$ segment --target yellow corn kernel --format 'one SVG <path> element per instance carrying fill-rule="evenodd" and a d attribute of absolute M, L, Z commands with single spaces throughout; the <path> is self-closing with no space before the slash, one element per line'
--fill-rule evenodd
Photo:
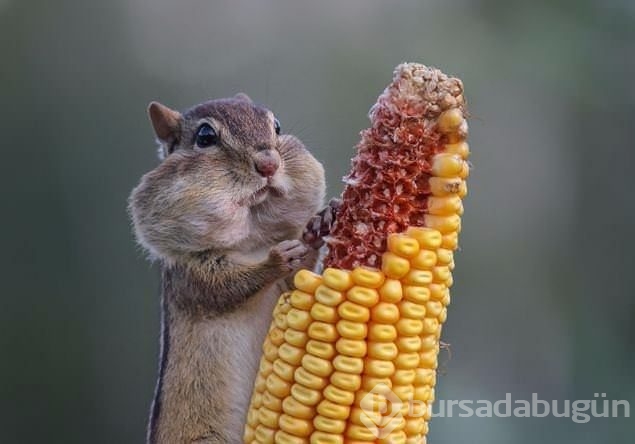
<path fill-rule="evenodd" d="M 402 281 L 404 285 L 425 286 L 433 281 L 433 275 L 431 271 L 424 270 L 420 270 L 412 269 L 407 275 L 403 277 Z"/>
<path fill-rule="evenodd" d="M 340 435 L 331 434 L 323 432 L 317 431 L 311 435 L 310 440 L 310 444 L 344 444 L 344 438 Z"/>
<path fill-rule="evenodd" d="M 389 235 L 387 240 L 387 244 L 388 250 L 400 256 L 407 258 L 412 258 L 419 252 L 420 248 L 417 240 L 405 234 L 395 233 Z"/>
<path fill-rule="evenodd" d="M 458 108 L 452 108 L 445 111 L 439 116 L 437 121 L 438 127 L 441 132 L 445 134 L 457 132 L 462 124 L 465 120 L 463 116 L 462 111 Z"/>
<path fill-rule="evenodd" d="M 294 279 L 294 285 L 297 289 L 310 294 L 313 294 L 318 286 L 321 284 L 322 280 L 321 276 L 310 271 L 305 269 L 301 269 L 295 274 Z"/>
<path fill-rule="evenodd" d="M 272 394 L 280 398 L 284 398 L 289 394 L 290 390 L 291 384 L 274 373 L 271 373 L 266 379 L 266 389 Z"/>
<path fill-rule="evenodd" d="M 263 345 L 263 356 L 268 360 L 272 362 L 277 358 L 278 354 L 278 347 L 275 346 L 271 341 L 267 340 Z"/>
<path fill-rule="evenodd" d="M 272 363 L 263 357 L 260 361 L 259 368 L 259 375 L 263 376 L 264 377 L 268 376 L 273 370 L 273 368 Z"/>
<path fill-rule="evenodd" d="M 402 290 L 402 286 L 400 281 L 396 279 L 386 279 L 384 283 L 379 290 L 380 297 L 383 302 L 390 302 L 394 303 L 400 301 L 403 296 Z"/>
<path fill-rule="evenodd" d="M 423 351 L 431 349 L 439 346 L 439 343 L 434 334 L 427 334 L 429 335 L 424 335 L 420 337 L 418 337 L 420 341 L 420 350 Z M 417 350 L 408 350 L 411 351 L 419 351 Z"/>
<path fill-rule="evenodd" d="M 266 379 L 268 378 L 261 376 L 263 375 L 258 375 L 254 383 L 254 389 L 257 393 L 261 393 L 265 391 L 266 389 Z"/>
<path fill-rule="evenodd" d="M 462 158 L 456 154 L 440 153 L 433 156 L 431 171 L 433 176 L 442 177 L 458 177 L 462 170 L 464 162 Z"/>
<path fill-rule="evenodd" d="M 417 319 L 423 318 L 426 314 L 426 310 L 425 305 L 414 303 L 406 300 L 399 303 L 399 307 L 398 310 L 402 317 Z"/>
<path fill-rule="evenodd" d="M 391 378 L 394 385 L 398 387 L 401 386 L 409 386 L 413 384 L 415 379 L 416 374 L 415 369 L 397 369 L 395 373 Z"/>
<path fill-rule="evenodd" d="M 324 285 L 319 285 L 315 292 L 315 299 L 321 303 L 330 306 L 336 306 L 341 303 L 344 299 L 344 295 L 339 291 L 335 290 Z"/>
<path fill-rule="evenodd" d="M 338 371 L 334 371 L 330 377 L 330 382 L 334 385 L 340 388 L 354 392 L 360 388 L 361 384 L 361 378 L 359 375 L 346 373 Z"/>
<path fill-rule="evenodd" d="M 428 288 L 430 291 L 430 299 L 442 302 L 446 297 L 449 292 L 447 288 L 444 284 L 440 283 L 433 283 L 428 286 Z"/>
<path fill-rule="evenodd" d="M 382 342 L 386 342 L 393 341 L 397 336 L 397 330 L 394 325 L 385 324 L 369 323 L 369 329 L 368 340 L 373 341 Z"/>
<path fill-rule="evenodd" d="M 440 325 L 439 321 L 435 318 L 429 317 L 427 317 L 423 319 L 423 328 L 422 330 L 423 334 L 432 334 L 436 333 L 436 332 L 440 326 Z"/>
<path fill-rule="evenodd" d="M 404 286 L 404 296 L 405 300 L 415 303 L 420 304 L 425 304 L 430 298 L 430 291 L 428 287 L 418 286 Z"/>
<path fill-rule="evenodd" d="M 435 266 L 437 262 L 437 256 L 435 252 L 430 250 L 420 250 L 418 254 L 411 259 L 411 264 L 413 268 L 421 270 L 428 270 Z"/>
<path fill-rule="evenodd" d="M 442 247 L 448 249 L 452 250 L 456 250 L 458 247 L 458 233 L 456 232 L 451 232 L 449 233 L 445 233 L 443 236 L 442 243 Z"/>
<path fill-rule="evenodd" d="M 252 402 L 256 409 L 263 405 L 263 399 L 262 401 L 263 395 L 264 393 L 259 392 L 255 392 L 252 397 Z M 263 392 L 267 393 L 266 390 L 266 385 L 263 390 Z"/>
<path fill-rule="evenodd" d="M 287 329 L 288 325 L 287 321 L 286 314 L 280 313 L 278 313 L 273 316 L 275 326 L 283 330 Z"/>
<path fill-rule="evenodd" d="M 427 408 L 427 403 L 418 402 L 416 403 L 412 403 L 411 408 L 412 418 L 408 418 L 409 422 L 416 418 L 421 418 L 423 417 L 425 413 Z M 415 433 L 419 433 L 417 432 L 415 431 Z"/>
<path fill-rule="evenodd" d="M 250 425 L 246 425 L 245 428 L 243 435 L 243 442 L 248 443 L 250 443 L 255 440 L 255 433 L 254 429 Z"/>
<path fill-rule="evenodd" d="M 414 370 L 416 374 L 414 382 L 415 386 L 421 386 L 426 385 L 431 386 L 436 384 L 436 373 L 434 369 L 420 367 Z"/>
<path fill-rule="evenodd" d="M 312 390 L 297 383 L 291 387 L 291 393 L 292 397 L 302 404 L 309 406 L 315 406 L 321 399 L 321 393 L 313 389 Z M 290 414 L 293 415 L 293 412 Z"/>
<path fill-rule="evenodd" d="M 342 319 L 336 323 L 336 327 L 338 332 L 342 337 L 350 339 L 364 339 L 367 335 L 368 329 L 366 324 L 362 323 L 358 323 Z"/>
<path fill-rule="evenodd" d="M 396 328 L 400 335 L 409 336 L 418 335 L 422 333 L 423 327 L 423 323 L 420 319 L 401 318 L 396 324 Z"/>
<path fill-rule="evenodd" d="M 363 359 L 357 357 L 353 357 L 342 355 L 338 355 L 333 361 L 333 365 L 336 370 L 346 373 L 355 374 L 362 374 L 364 367 L 364 363 Z"/>
<path fill-rule="evenodd" d="M 349 405 L 353 404 L 354 400 L 354 392 L 347 391 L 337 387 L 331 384 L 330 384 L 323 390 L 323 394 L 325 398 L 336 404 L 343 405 Z"/>
<path fill-rule="evenodd" d="M 406 440 L 405 444 L 427 444 L 426 437 L 421 434 L 415 434 L 417 435 L 408 436 Z"/>
<path fill-rule="evenodd" d="M 444 323 L 446 321 L 447 317 L 447 308 L 443 307 L 437 318 L 438 319 L 440 323 Z"/>
<path fill-rule="evenodd" d="M 438 264 L 441 265 L 448 265 L 453 262 L 453 251 L 449 249 L 439 248 L 436 252 L 438 259 Z"/>
<path fill-rule="evenodd" d="M 446 144 L 444 148 L 444 152 L 449 153 L 456 154 L 460 156 L 464 159 L 468 159 L 470 152 L 468 143 L 464 141 L 461 141 L 456 143 Z"/>
<path fill-rule="evenodd" d="M 344 319 L 356 322 L 367 322 L 370 317 L 370 312 L 368 308 L 355 303 L 350 301 L 345 301 L 337 307 L 337 311 L 340 317 Z"/>
<path fill-rule="evenodd" d="M 275 412 L 270 410 L 265 407 L 261 407 L 258 411 L 259 411 L 258 419 L 260 423 L 269 428 L 274 429 L 278 426 L 278 421 L 281 414 L 279 412 Z"/>
<path fill-rule="evenodd" d="M 354 283 L 350 272 L 349 271 L 332 268 L 326 268 L 323 272 L 323 283 L 332 289 L 339 291 L 345 291 L 352 287 Z"/>
<path fill-rule="evenodd" d="M 283 343 L 278 350 L 277 355 L 286 362 L 293 365 L 298 365 L 301 361 L 302 357 L 304 356 L 305 352 L 304 350 L 286 343 Z"/>
<path fill-rule="evenodd" d="M 427 350 L 421 353 L 420 354 L 420 359 L 419 364 L 424 368 L 432 369 L 436 369 L 438 364 L 437 359 L 437 351 L 434 349 L 430 350 Z"/>
<path fill-rule="evenodd" d="M 357 267 L 351 272 L 351 276 L 355 284 L 361 286 L 371 288 L 377 288 L 381 287 L 384 282 L 385 278 L 384 274 L 380 270 L 373 269 L 366 267 Z"/>
<path fill-rule="evenodd" d="M 458 231 L 461 225 L 461 221 L 460 216 L 455 214 L 453 215 L 441 216 L 430 214 L 425 214 L 424 219 L 426 226 L 433 228 L 444 234 L 452 233 Z"/>
<path fill-rule="evenodd" d="M 261 424 L 255 430 L 255 438 L 259 444 L 274 444 L 274 440 L 275 432 L 274 430 L 265 426 Z"/>
<path fill-rule="evenodd" d="M 300 384 L 308 388 L 316 390 L 322 390 L 328 383 L 328 379 L 324 377 L 314 375 L 309 371 L 303 367 L 298 367 L 295 371 L 295 381 Z"/>
<path fill-rule="evenodd" d="M 432 394 L 429 386 L 421 386 L 419 387 L 415 387 L 414 392 L 414 399 L 420 400 L 423 401 L 428 401 L 432 399 Z"/>
<path fill-rule="evenodd" d="M 399 310 L 395 304 L 383 302 L 379 302 L 378 304 L 374 306 L 371 310 L 371 318 L 373 322 L 382 323 L 393 324 L 398 321 L 399 317 Z"/>
<path fill-rule="evenodd" d="M 301 331 L 305 331 L 308 327 L 312 320 L 310 316 L 309 312 L 303 310 L 299 310 L 295 308 L 292 308 L 287 315 L 287 320 L 290 327 Z"/>
<path fill-rule="evenodd" d="M 462 168 L 458 175 L 461 179 L 466 179 L 469 175 L 469 173 L 470 167 L 468 162 L 463 161 L 462 166 Z"/>
<path fill-rule="evenodd" d="M 451 272 L 448 266 L 438 266 L 433 268 L 433 278 L 435 282 L 445 282 L 449 279 L 451 278 Z"/>
<path fill-rule="evenodd" d="M 379 411 L 371 409 L 366 409 L 358 407 L 353 407 L 350 412 L 349 421 L 354 424 L 359 425 L 363 425 L 366 423 L 380 424 L 382 419 L 381 413 Z"/>
<path fill-rule="evenodd" d="M 346 437 L 351 438 L 356 440 L 374 442 L 377 436 L 379 436 L 379 431 L 376 426 L 369 427 L 365 425 L 361 426 L 354 424 L 350 424 L 347 428 L 345 433 Z"/>
<path fill-rule="evenodd" d="M 336 403 L 328 399 L 324 399 L 317 405 L 317 412 L 321 415 L 330 418 L 334 419 L 345 420 L 349 416 L 350 410 L 350 406 Z"/>
<path fill-rule="evenodd" d="M 398 348 L 394 343 L 390 342 L 368 342 L 368 355 L 370 358 L 384 360 L 391 360 L 395 358 L 398 354 Z"/>
<path fill-rule="evenodd" d="M 396 345 L 401 352 L 415 352 L 420 350 L 422 346 L 423 339 L 419 336 L 400 336 L 396 341 Z"/>
<path fill-rule="evenodd" d="M 397 368 L 402 369 L 414 369 L 418 366 L 420 361 L 420 357 L 419 353 L 413 352 L 408 352 L 404 353 L 400 353 L 395 360 L 394 364 Z"/>
<path fill-rule="evenodd" d="M 272 411 L 281 412 L 282 410 L 282 399 L 275 396 L 267 391 L 265 391 L 262 395 L 261 405 L 267 408 Z"/>
<path fill-rule="evenodd" d="M 310 310 L 310 315 L 314 320 L 321 321 L 329 323 L 334 323 L 338 321 L 337 309 L 318 302 L 313 305 Z"/>
<path fill-rule="evenodd" d="M 306 332 L 299 331 L 294 329 L 287 329 L 284 334 L 284 340 L 290 344 L 296 347 L 304 347 L 308 339 L 308 336 Z"/>
<path fill-rule="evenodd" d="M 336 349 L 338 353 L 347 357 L 356 357 L 360 358 L 365 356 L 367 351 L 367 345 L 366 341 L 357 339 L 340 338 L 336 343 Z"/>
<path fill-rule="evenodd" d="M 401 431 L 395 431 L 393 430 L 389 435 L 384 438 L 381 438 L 379 441 L 380 444 L 406 444 L 406 440 L 407 438 L 405 432 Z"/>
<path fill-rule="evenodd" d="M 419 243 L 421 249 L 436 249 L 441 245 L 442 237 L 441 233 L 436 230 L 432 228 L 426 227 L 410 227 L 406 230 L 406 234 L 416 239 Z"/>
<path fill-rule="evenodd" d="M 395 369 L 395 364 L 392 362 L 378 359 L 366 358 L 365 363 L 364 372 L 369 375 L 379 377 L 389 377 L 394 373 Z"/>
<path fill-rule="evenodd" d="M 335 348 L 332 343 L 330 343 L 314 340 L 312 339 L 307 342 L 306 347 L 306 351 L 311 354 L 318 357 L 329 360 L 333 358 L 335 354 Z"/>
<path fill-rule="evenodd" d="M 341 434 L 345 431 L 346 427 L 346 421 L 342 420 L 334 419 L 318 415 L 313 422 L 316 429 L 320 431 L 329 433 L 334 434 Z"/>
<path fill-rule="evenodd" d="M 300 419 L 312 419 L 315 415 L 315 408 L 311 406 L 302 403 L 291 396 L 287 396 L 282 402 L 282 406 L 283 412 Z"/>
<path fill-rule="evenodd" d="M 327 360 L 317 357 L 307 353 L 303 356 L 302 361 L 302 366 L 307 370 L 315 375 L 319 376 L 328 377 L 333 370 L 333 367 L 331 362 Z"/>
<path fill-rule="evenodd" d="M 461 198 L 455 195 L 442 197 L 436 197 L 432 196 L 427 199 L 427 210 L 430 215 L 446 216 L 455 215 L 455 214 L 462 215 L 464 210 Z"/>
<path fill-rule="evenodd" d="M 293 435 L 282 430 L 278 430 L 275 434 L 275 440 L 274 438 L 276 444 L 308 444 L 309 440 L 305 437 L 301 437 Z"/>
<path fill-rule="evenodd" d="M 456 195 L 462 198 L 461 193 L 464 189 L 466 190 L 465 182 L 461 179 L 457 177 L 430 177 L 429 180 L 430 191 L 433 196 L 442 197 L 447 196 Z"/>
<path fill-rule="evenodd" d="M 433 317 L 438 318 L 438 317 L 441 313 L 444 307 L 443 306 L 439 301 L 430 300 L 425 303 L 426 309 L 426 315 L 429 317 Z"/>
<path fill-rule="evenodd" d="M 281 345 L 284 341 L 284 332 L 280 329 L 276 327 L 276 328 L 273 329 L 269 331 L 269 339 L 273 345 L 277 346 Z"/>
<path fill-rule="evenodd" d="M 278 358 L 273 363 L 273 372 L 280 377 L 286 381 L 292 381 L 293 377 L 293 373 L 295 369 L 295 367 L 289 364 L 282 359 Z"/>
<path fill-rule="evenodd" d="M 385 275 L 389 278 L 395 279 L 399 279 L 405 275 L 410 269 L 410 263 L 407 259 L 390 252 L 387 252 L 382 255 L 382 270 Z"/>
<path fill-rule="evenodd" d="M 391 389 L 393 384 L 389 376 L 377 376 L 365 374 L 362 380 L 362 391 L 356 393 L 357 398 L 356 400 L 356 404 L 361 406 L 360 401 L 368 402 L 368 398 L 365 398 L 364 394 L 370 392 L 380 397 L 376 399 L 374 396 L 372 400 L 381 402 L 379 406 L 383 408 L 386 401 L 385 397 Z"/>
<path fill-rule="evenodd" d="M 280 415 L 278 423 L 280 429 L 295 436 L 306 437 L 310 435 L 313 430 L 313 425 L 311 421 L 307 420 L 299 419 L 284 413 Z"/>
<path fill-rule="evenodd" d="M 311 294 L 298 290 L 294 290 L 291 294 L 290 298 L 290 302 L 293 307 L 300 310 L 309 310 L 314 303 L 314 298 L 313 294 Z"/>
<path fill-rule="evenodd" d="M 334 325 L 324 322 L 316 321 L 311 323 L 307 331 L 309 337 L 320 341 L 329 342 L 334 342 L 340 337 Z"/>
<path fill-rule="evenodd" d="M 363 306 L 367 307 L 371 307 L 376 304 L 379 299 L 379 295 L 377 290 L 369 288 L 359 286 L 355 286 L 346 292 L 346 296 L 348 300 Z"/>

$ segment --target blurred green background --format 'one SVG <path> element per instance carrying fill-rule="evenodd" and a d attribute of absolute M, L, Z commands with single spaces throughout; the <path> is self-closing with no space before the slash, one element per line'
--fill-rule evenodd
<path fill-rule="evenodd" d="M 503 399 L 508 391 L 517 399 L 530 399 L 534 391 L 544 400 L 591 399 L 597 391 L 635 404 L 635 239 L 635 200 L 631 194 L 635 184 L 635 3 L 627 0 L 535 1 L 214 1 L 118 0 L 104 1 L 0 0 L 1 243 L 0 348 L 0 443 L 142 443 L 156 373 L 159 326 L 158 274 L 134 243 L 126 211 L 126 197 L 143 173 L 157 165 L 153 135 L 145 113 L 147 102 L 157 99 L 180 110 L 203 100 L 244 91 L 276 112 L 285 130 L 301 137 L 326 166 L 330 195 L 338 195 L 360 130 L 368 125 L 366 113 L 390 78 L 394 66 L 403 61 L 421 61 L 463 78 L 471 112 L 472 173 L 449 321 L 443 333 L 452 350 L 441 357 L 443 375 L 437 390 L 438 399 Z M 579 425 L 569 419 L 455 418 L 434 418 L 429 443 L 632 443 L 635 420 L 598 418 Z"/>

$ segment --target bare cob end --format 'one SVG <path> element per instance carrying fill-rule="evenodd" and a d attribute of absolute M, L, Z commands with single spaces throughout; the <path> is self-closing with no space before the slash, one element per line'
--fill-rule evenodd
<path fill-rule="evenodd" d="M 386 249 L 387 234 L 402 232 L 412 226 L 427 226 L 426 217 L 435 213 L 435 205 L 444 204 L 434 197 L 432 188 L 435 184 L 430 178 L 434 176 L 448 176 L 452 167 L 460 168 L 456 177 L 464 179 L 468 172 L 463 163 L 456 159 L 442 157 L 435 162 L 435 154 L 451 151 L 465 158 L 467 146 L 463 141 L 467 135 L 466 113 L 462 82 L 435 69 L 416 63 L 403 63 L 395 69 L 392 83 L 386 88 L 370 111 L 371 127 L 362 131 L 357 154 L 353 159 L 351 173 L 345 178 L 346 186 L 343 196 L 343 204 L 338 214 L 337 221 L 327 242 L 330 251 L 324 261 L 326 267 L 350 269 L 360 265 L 379 267 L 381 255 Z M 455 180 L 436 184 L 446 188 L 456 186 L 465 187 Z M 459 206 L 462 193 L 458 193 L 458 201 L 449 202 Z"/>

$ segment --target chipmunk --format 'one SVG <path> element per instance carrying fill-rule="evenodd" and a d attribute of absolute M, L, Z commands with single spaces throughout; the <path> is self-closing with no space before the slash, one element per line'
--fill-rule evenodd
<path fill-rule="evenodd" d="M 324 168 L 295 136 L 281 134 L 279 122 L 269 110 L 256 104 L 243 93 L 230 98 L 207 101 L 190 109 L 182 114 L 156 102 L 150 104 L 148 114 L 160 145 L 160 164 L 142 177 L 128 201 L 137 241 L 162 268 L 162 333 L 159 375 L 148 428 L 147 442 L 151 444 L 202 443 L 241 443 L 246 413 L 272 311 L 279 295 L 289 289 L 291 273 L 300 268 L 314 268 L 323 236 L 328 233 L 337 205 L 336 199 L 316 215 L 323 206 L 325 187 Z"/>

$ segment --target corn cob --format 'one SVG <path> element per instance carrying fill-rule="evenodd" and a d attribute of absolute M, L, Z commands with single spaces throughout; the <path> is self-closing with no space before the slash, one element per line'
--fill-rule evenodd
<path fill-rule="evenodd" d="M 461 82 L 420 64 L 402 64 L 396 68 L 393 80 L 370 112 L 372 127 L 362 132 L 335 225 L 327 242 L 329 249 L 321 276 L 302 269 L 294 277 L 295 290 L 282 295 L 276 307 L 270 332 L 264 343 L 260 371 L 255 383 L 244 436 L 244 443 L 319 444 L 367 442 L 424 443 L 434 394 L 441 327 L 447 316 L 454 264 L 453 253 L 457 246 L 468 172 L 467 128 Z"/>

